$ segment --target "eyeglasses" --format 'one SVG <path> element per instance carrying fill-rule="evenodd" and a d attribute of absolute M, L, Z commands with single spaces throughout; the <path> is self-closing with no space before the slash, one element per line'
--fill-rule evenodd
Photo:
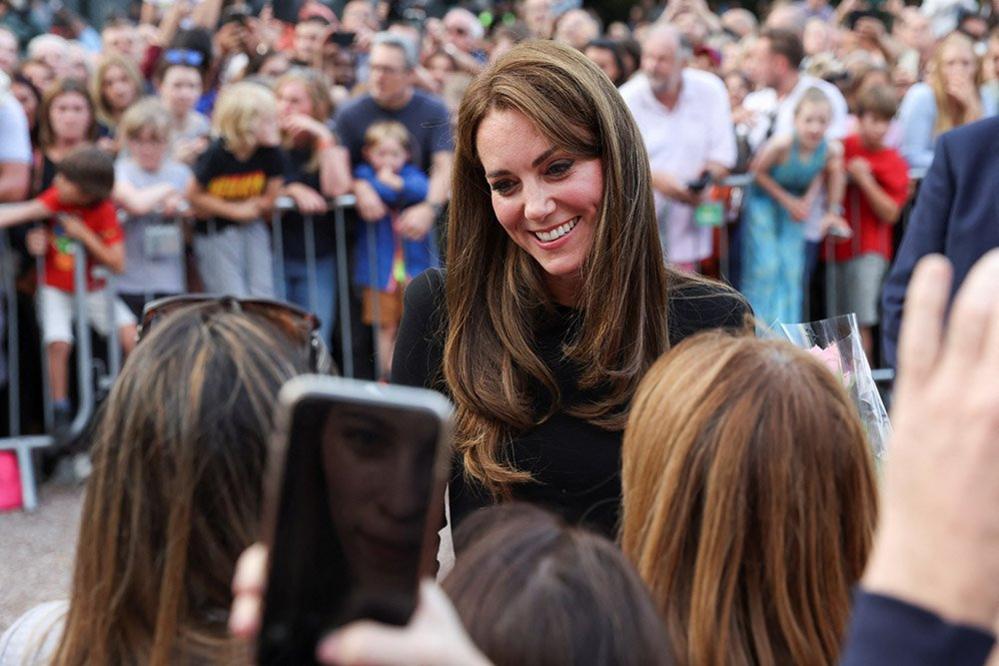
<path fill-rule="evenodd" d="M 173 65 L 185 65 L 193 67 L 200 67 L 204 62 L 204 56 L 201 52 L 187 49 L 171 49 L 164 52 L 163 58 L 166 63 Z"/>
<path fill-rule="evenodd" d="M 230 296 L 197 294 L 166 297 L 145 304 L 141 323 L 138 328 L 137 342 L 141 341 L 157 323 L 170 315 L 187 307 L 204 304 L 217 304 L 221 310 L 232 312 L 244 312 L 264 317 L 286 334 L 289 339 L 301 345 L 308 354 L 311 371 L 323 374 L 331 372 L 334 368 L 329 351 L 319 332 L 320 320 L 316 315 L 288 303 L 267 299 L 242 299 Z"/>

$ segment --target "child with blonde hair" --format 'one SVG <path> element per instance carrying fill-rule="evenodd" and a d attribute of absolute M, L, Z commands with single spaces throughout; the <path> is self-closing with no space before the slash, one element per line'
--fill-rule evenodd
<path fill-rule="evenodd" d="M 126 250 L 126 270 L 116 283 L 119 295 L 138 318 L 146 302 L 185 291 L 184 237 L 181 221 L 188 211 L 186 189 L 192 173 L 188 166 L 170 157 L 172 119 L 165 105 L 157 98 L 149 97 L 138 102 L 126 111 L 119 124 L 119 137 L 123 138 L 125 151 L 116 159 L 113 198 L 125 216 L 123 220 Z"/>
<path fill-rule="evenodd" d="M 402 313 L 403 290 L 414 277 L 437 263 L 432 256 L 430 234 L 419 240 L 404 239 L 394 226 L 399 212 L 406 207 L 424 201 L 428 190 L 428 176 L 411 162 L 410 135 L 405 126 L 395 121 L 383 121 L 372 124 L 365 133 L 362 155 L 365 161 L 355 168 L 354 178 L 370 183 L 390 212 L 382 218 L 369 223 L 375 226 L 375 258 L 369 256 L 368 230 L 362 226 L 358 231 L 355 252 L 355 284 L 364 288 L 363 319 L 367 325 L 377 324 L 382 376 L 388 376 L 397 332 Z M 377 299 L 378 306 L 377 321 L 374 306 Z"/>
<path fill-rule="evenodd" d="M 283 184 L 283 159 L 279 148 L 280 138 L 274 94 L 269 89 L 257 83 L 241 82 L 224 88 L 213 112 L 213 142 L 197 161 L 188 195 L 197 217 L 194 245 L 202 281 L 207 292 L 246 297 L 274 298 L 273 261 L 266 219 Z"/>

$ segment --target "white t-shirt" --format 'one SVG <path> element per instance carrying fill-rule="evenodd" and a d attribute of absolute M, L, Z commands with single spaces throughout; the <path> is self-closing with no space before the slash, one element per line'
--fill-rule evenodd
<path fill-rule="evenodd" d="M 36 606 L 16 620 L 0 638 L 0 666 L 41 666 L 50 662 L 59 643 L 68 609 L 68 601 L 52 601 Z"/>
<path fill-rule="evenodd" d="M 0 98 L 0 169 L 3 163 L 32 164 L 32 150 L 27 119 L 19 102 L 10 94 L 3 94 Z"/>
<path fill-rule="evenodd" d="M 687 68 L 682 71 L 682 88 L 676 105 L 671 111 L 657 99 L 647 78 L 641 73 L 622 86 L 620 92 L 636 121 L 646 146 L 652 170 L 667 172 L 682 182 L 694 181 L 701 175 L 707 162 L 712 161 L 728 167 L 734 166 L 737 156 L 734 131 L 727 92 L 721 79 L 707 72 Z M 674 262 L 696 262 L 709 256 L 711 252 L 711 229 L 697 226 L 694 221 L 694 208 L 668 199 L 659 192 L 655 192 L 657 210 L 665 209 L 666 233 L 665 242 L 668 259 Z"/>

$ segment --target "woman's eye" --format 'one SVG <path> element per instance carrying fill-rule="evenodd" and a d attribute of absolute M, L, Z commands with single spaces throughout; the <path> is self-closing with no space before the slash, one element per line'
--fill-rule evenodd
<path fill-rule="evenodd" d="M 571 168 L 573 164 L 571 161 L 559 161 L 561 162 L 556 162 L 550 165 L 547 173 L 551 176 L 558 176 L 565 175 Z"/>
<path fill-rule="evenodd" d="M 502 180 L 491 183 L 491 189 L 499 194 L 505 194 L 509 192 L 513 187 L 513 182 L 506 180 Z"/>

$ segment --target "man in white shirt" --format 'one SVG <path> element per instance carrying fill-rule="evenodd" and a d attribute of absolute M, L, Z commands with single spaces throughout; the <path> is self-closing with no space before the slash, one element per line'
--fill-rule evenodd
<path fill-rule="evenodd" d="M 771 135 L 792 133 L 794 110 L 800 98 L 808 88 L 817 87 L 829 98 L 832 110 L 831 122 L 827 132 L 827 139 L 841 139 L 846 134 L 848 110 L 846 100 L 836 86 L 823 80 L 800 72 L 799 68 L 804 57 L 804 50 L 800 39 L 794 32 L 778 29 L 765 29 L 750 51 L 749 60 L 755 70 L 754 77 L 763 87 L 745 98 L 744 107 L 756 115 L 750 135 L 750 144 L 756 151 Z"/>
<path fill-rule="evenodd" d="M 682 269 L 693 270 L 698 262 L 711 255 L 711 228 L 697 226 L 694 219 L 695 208 L 700 202 L 700 194 L 688 187 L 706 171 L 722 178 L 735 163 L 737 153 L 728 97 L 723 82 L 715 75 L 686 67 L 692 52 L 675 27 L 660 23 L 648 30 L 642 45 L 641 73 L 621 88 L 621 93 L 640 129 L 648 152 L 664 250 L 670 263 Z"/>

